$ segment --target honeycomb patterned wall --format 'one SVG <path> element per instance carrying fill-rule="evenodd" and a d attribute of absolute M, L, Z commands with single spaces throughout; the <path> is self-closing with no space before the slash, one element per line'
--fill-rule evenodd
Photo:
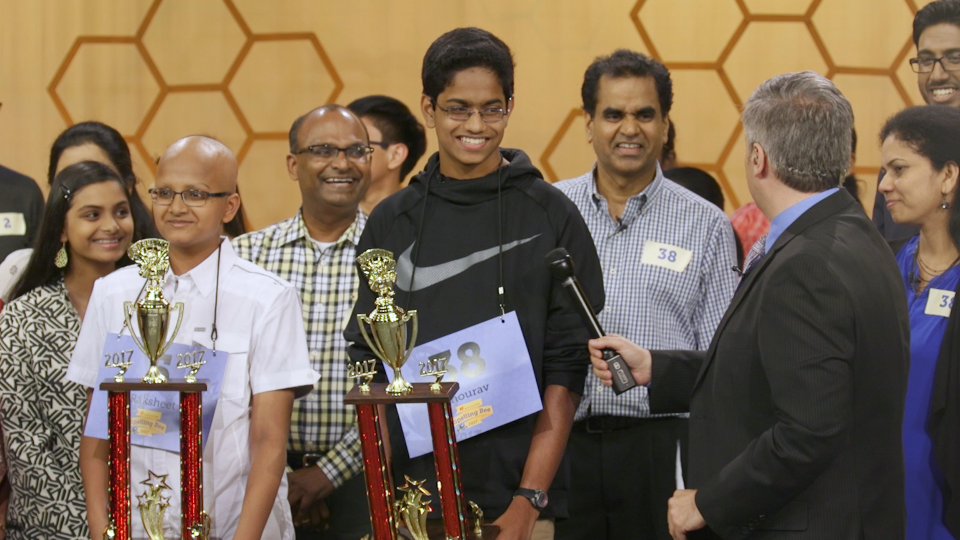
<path fill-rule="evenodd" d="M 708 169 L 724 186 L 729 212 L 751 199 L 743 179 L 743 143 L 737 110 L 756 85 L 776 73 L 810 68 L 831 78 L 853 103 L 860 140 L 857 165 L 863 200 L 872 200 L 879 157 L 876 135 L 884 119 L 903 106 L 922 103 L 907 61 L 914 51 L 910 35 L 912 16 L 925 0 L 492 0 L 478 4 L 428 0 L 393 2 L 358 0 L 347 4 L 321 0 L 87 0 L 81 2 L 0 0 L 0 163 L 31 175 L 43 186 L 49 144 L 59 131 L 75 122 L 94 118 L 115 126 L 131 143 L 136 171 L 147 186 L 152 182 L 156 159 L 171 142 L 184 135 L 202 133 L 217 137 L 234 151 L 241 163 L 240 184 L 250 224 L 258 228 L 293 214 L 299 204 L 299 190 L 285 173 L 286 131 L 296 115 L 326 102 L 345 103 L 372 92 L 396 96 L 416 111 L 419 103 L 419 69 L 424 51 L 438 35 L 456 26 L 476 25 L 490 30 L 510 44 L 517 62 L 516 107 L 504 145 L 525 149 L 551 181 L 579 175 L 594 163 L 592 148 L 586 143 L 579 94 L 583 71 L 593 58 L 623 46 L 662 59 L 672 72 L 676 99 L 670 116 L 678 129 L 677 150 L 680 163 Z M 428 153 L 436 148 L 430 135 Z"/>

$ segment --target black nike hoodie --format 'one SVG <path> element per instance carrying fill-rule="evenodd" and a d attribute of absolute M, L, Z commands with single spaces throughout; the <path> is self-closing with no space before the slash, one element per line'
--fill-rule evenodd
<path fill-rule="evenodd" d="M 564 194 L 545 181 L 526 154 L 519 150 L 499 149 L 509 164 L 482 178 L 466 180 L 447 179 L 438 172 L 439 154 L 430 157 L 424 172 L 413 178 L 409 186 L 381 202 L 371 214 L 359 243 L 357 253 L 373 248 L 389 249 L 399 261 L 395 300 L 398 306 L 419 311 L 419 345 L 499 316 L 500 268 L 498 214 L 502 221 L 502 272 L 506 312 L 516 310 L 542 398 L 546 385 L 561 385 L 581 395 L 589 365 L 587 328 L 546 266 L 544 256 L 554 248 L 563 247 L 572 255 L 580 282 L 597 311 L 603 307 L 604 293 L 601 268 L 592 238 L 577 208 Z M 458 443 L 465 497 L 479 504 L 489 518 L 496 519 L 505 511 L 520 483 L 537 415 L 532 415 Z M 415 479 L 428 479 L 427 486 L 436 486 L 433 453 L 409 459 L 395 407 L 387 408 L 395 479 L 401 485 L 404 473 Z M 362 278 L 355 310 L 344 333 L 351 361 L 375 358 L 359 332 L 356 313 L 370 314 L 376 296 Z M 569 478 L 568 463 L 562 462 L 549 493 L 549 504 L 540 517 L 566 517 L 566 494 Z M 439 272 L 433 267 L 454 261 Z M 418 268 L 411 288 L 412 266 Z M 484 357 L 488 366 L 497 359 Z"/>

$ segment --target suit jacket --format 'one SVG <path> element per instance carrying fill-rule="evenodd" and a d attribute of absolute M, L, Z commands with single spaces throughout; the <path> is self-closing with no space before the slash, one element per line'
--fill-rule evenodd
<path fill-rule="evenodd" d="M 861 208 L 844 189 L 808 209 L 777 240 L 754 270 L 745 276 L 706 352 L 654 351 L 650 403 L 652 413 L 690 410 L 688 488 L 697 489 L 696 503 L 711 530 L 689 537 L 823 539 L 902 539 L 906 533 L 901 433 L 909 355 L 909 326 L 904 287 L 893 255 Z"/>

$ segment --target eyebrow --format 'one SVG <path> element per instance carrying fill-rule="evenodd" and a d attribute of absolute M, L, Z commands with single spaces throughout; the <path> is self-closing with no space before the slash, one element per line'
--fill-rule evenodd
<path fill-rule="evenodd" d="M 487 107 L 491 105 L 496 105 L 504 103 L 501 99 L 497 98 L 497 99 L 490 100 L 482 104 L 481 107 Z M 461 104 L 465 106 L 469 106 L 468 102 L 464 100 L 456 98 L 451 98 L 446 100 L 448 103 L 452 103 Z"/>
<path fill-rule="evenodd" d="M 955 47 L 955 48 L 946 49 L 943 53 L 944 55 L 960 53 L 960 48 Z M 927 49 L 922 49 L 918 51 L 918 55 L 924 55 L 924 54 L 932 56 L 934 54 L 931 50 Z"/>
<path fill-rule="evenodd" d="M 651 106 L 648 106 L 640 108 L 633 113 L 634 115 L 651 114 L 656 114 L 656 109 Z M 624 111 L 618 108 L 612 107 L 608 107 L 603 110 L 604 114 L 624 114 Z"/>

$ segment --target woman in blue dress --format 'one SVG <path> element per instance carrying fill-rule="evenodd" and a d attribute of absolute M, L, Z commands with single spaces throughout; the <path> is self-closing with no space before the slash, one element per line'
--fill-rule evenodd
<path fill-rule="evenodd" d="M 955 200 L 960 169 L 960 108 L 927 106 L 908 108 L 889 119 L 881 132 L 881 162 L 884 175 L 879 187 L 895 222 L 920 226 L 920 232 L 899 249 L 896 256 L 906 286 L 911 332 L 911 354 L 903 426 L 907 523 L 906 539 L 957 540 L 960 536 L 960 520 L 953 514 L 957 507 L 956 479 L 944 474 L 957 468 L 938 458 L 937 445 L 945 442 L 930 429 L 931 404 L 938 364 L 944 361 L 940 356 L 960 275 L 960 201 Z M 954 440 L 960 425 L 955 425 L 952 430 Z M 959 361 L 956 357 L 946 360 L 955 363 Z"/>

